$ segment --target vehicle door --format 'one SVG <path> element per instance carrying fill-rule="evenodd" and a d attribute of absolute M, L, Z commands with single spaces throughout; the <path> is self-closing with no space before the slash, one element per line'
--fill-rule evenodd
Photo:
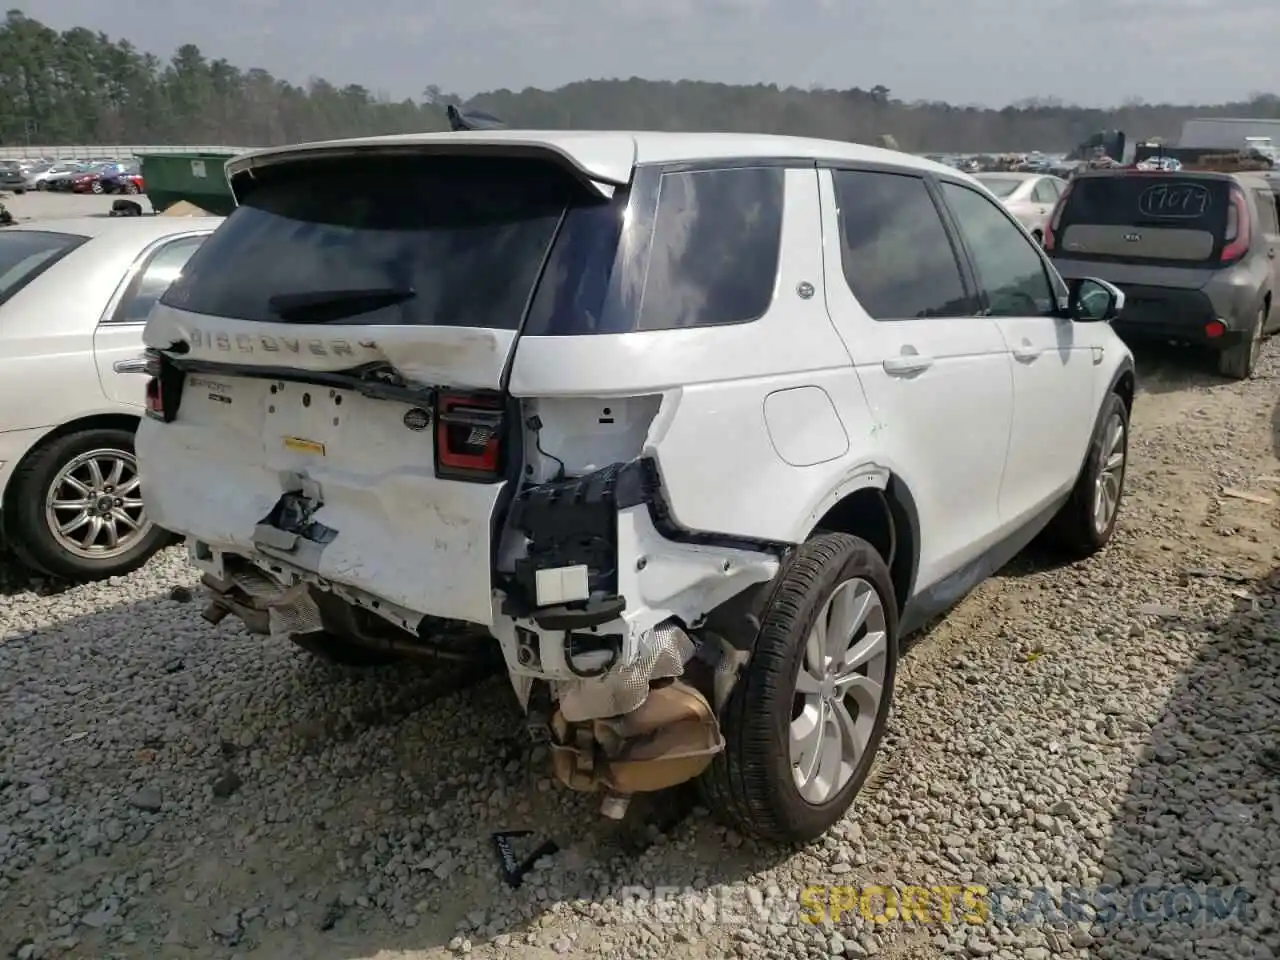
<path fill-rule="evenodd" d="M 1033 212 L 1032 222 L 1028 226 L 1042 236 L 1045 224 L 1051 215 L 1059 197 L 1053 180 L 1046 177 L 1037 180 L 1030 194 L 1030 201 Z"/>
<path fill-rule="evenodd" d="M 1280 292 L 1280 237 L 1280 223 L 1277 218 L 1280 213 L 1280 201 L 1270 189 L 1256 188 L 1254 192 L 1266 254 L 1269 259 L 1274 304 L 1277 292 Z M 1280 306 L 1273 306 L 1271 320 L 1272 326 L 1280 322 Z"/>
<path fill-rule="evenodd" d="M 942 195 L 971 259 L 987 315 L 995 320 L 1012 357 L 1014 404 L 1013 425 L 998 503 L 1002 521 L 1015 527 L 1030 519 L 1073 485 L 1082 464 L 1094 420 L 1095 381 L 1103 347 L 1064 314 L 1062 298 L 1066 292 L 1036 244 L 1022 232 L 1001 207 L 974 188 L 950 180 L 941 184 Z"/>
<path fill-rule="evenodd" d="M 998 493 L 1012 421 L 1013 393 L 1007 347 L 994 320 L 980 315 L 976 287 L 957 240 L 940 213 L 935 187 L 923 174 L 854 168 L 824 171 L 821 180 L 827 308 L 857 370 L 875 423 L 868 441 L 870 458 L 891 468 L 908 487 L 918 508 L 921 541 L 916 588 L 925 589 L 979 556 L 999 539 Z"/>
<path fill-rule="evenodd" d="M 100 319 L 94 338 L 95 360 L 104 392 L 111 401 L 142 408 L 145 403 L 142 352 L 142 332 L 151 309 L 207 235 L 203 233 L 164 239 L 143 251 L 125 276 Z"/>

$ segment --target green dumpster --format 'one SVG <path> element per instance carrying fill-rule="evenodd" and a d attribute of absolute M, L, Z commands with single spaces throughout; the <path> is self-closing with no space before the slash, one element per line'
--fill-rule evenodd
<path fill-rule="evenodd" d="M 199 153 L 147 154 L 139 157 L 145 191 L 156 213 L 162 213 L 176 202 L 186 201 L 216 216 L 228 216 L 236 205 L 224 172 L 224 165 L 236 153 Z"/>

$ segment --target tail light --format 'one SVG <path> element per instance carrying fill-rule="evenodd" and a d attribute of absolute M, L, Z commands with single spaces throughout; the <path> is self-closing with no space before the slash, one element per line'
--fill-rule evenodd
<path fill-rule="evenodd" d="M 458 394 L 442 392 L 437 397 L 435 462 L 437 475 L 443 478 L 482 481 L 493 481 L 501 478 L 503 471 L 503 438 L 504 416 L 502 398 L 489 395 Z"/>
<path fill-rule="evenodd" d="M 1232 186 L 1230 190 L 1230 202 L 1227 212 L 1227 221 L 1220 261 L 1225 264 L 1233 263 L 1241 259 L 1248 252 L 1251 233 L 1251 224 L 1247 206 L 1243 193 L 1238 187 Z"/>
<path fill-rule="evenodd" d="M 1042 239 L 1042 247 L 1046 252 L 1054 250 L 1056 242 L 1056 237 L 1067 201 L 1075 185 L 1075 181 L 1069 181 L 1044 228 Z"/>
<path fill-rule="evenodd" d="M 181 395 L 184 378 L 183 373 L 171 364 L 166 362 L 164 355 L 149 347 L 145 352 L 147 381 L 145 389 L 145 412 L 148 417 L 167 423 L 172 422 L 176 417 Z"/>

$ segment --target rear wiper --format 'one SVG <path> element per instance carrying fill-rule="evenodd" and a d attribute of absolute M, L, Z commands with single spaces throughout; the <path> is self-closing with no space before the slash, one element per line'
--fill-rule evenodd
<path fill-rule="evenodd" d="M 405 302 L 416 297 L 416 292 L 411 288 L 356 288 L 273 295 L 268 300 L 268 308 L 283 321 L 303 323 L 327 323 L 373 311 Z"/>

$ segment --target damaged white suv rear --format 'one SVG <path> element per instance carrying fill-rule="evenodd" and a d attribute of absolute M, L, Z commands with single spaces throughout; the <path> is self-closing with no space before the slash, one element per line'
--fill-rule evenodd
<path fill-rule="evenodd" d="M 630 796 L 697 779 L 715 812 L 745 831 L 781 841 L 815 838 L 843 816 L 869 770 L 887 721 L 901 637 L 946 609 L 1044 529 L 1079 557 L 1110 539 L 1121 499 L 1134 380 L 1131 356 L 1107 325 L 1124 298 L 1105 283 L 1061 280 L 1033 241 L 974 180 L 944 166 L 857 145 L 756 136 L 496 131 L 395 137 L 270 149 L 236 158 L 227 172 L 240 205 L 191 260 L 148 321 L 148 417 L 136 441 L 154 522 L 183 535 L 212 595 L 210 611 L 343 663 L 372 663 L 420 652 L 478 658 L 497 648 L 533 727 L 550 738 L 556 775 L 572 789 L 600 791 L 605 813 L 620 816 Z"/>

